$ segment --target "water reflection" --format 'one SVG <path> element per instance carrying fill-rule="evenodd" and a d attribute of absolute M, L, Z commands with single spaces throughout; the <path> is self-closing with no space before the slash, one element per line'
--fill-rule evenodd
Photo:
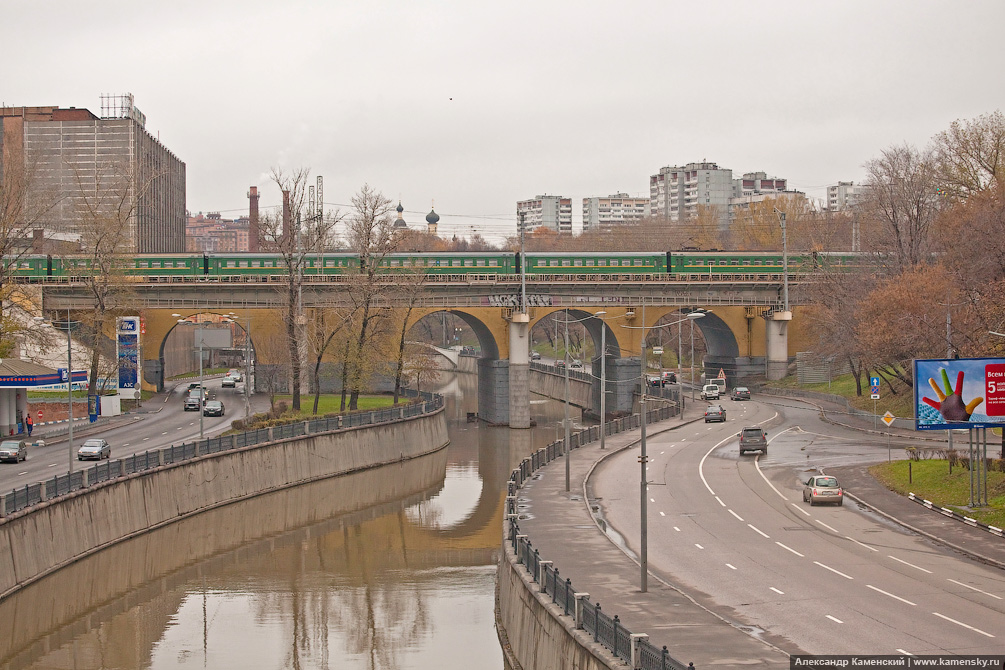
<path fill-rule="evenodd" d="M 0 603 L 0 660 L 5 668 L 172 668 L 183 666 L 214 668 L 470 668 L 475 657 L 479 668 L 503 668 L 493 624 L 495 564 L 499 553 L 502 508 L 509 471 L 531 450 L 554 438 L 554 426 L 562 407 L 536 403 L 533 408 L 540 431 L 514 431 L 466 422 L 466 412 L 475 411 L 476 378 L 462 375 L 447 381 L 459 391 L 448 399 L 445 414 L 452 442 L 447 449 L 425 458 L 282 491 L 206 513 L 117 546 L 74 565 Z"/>

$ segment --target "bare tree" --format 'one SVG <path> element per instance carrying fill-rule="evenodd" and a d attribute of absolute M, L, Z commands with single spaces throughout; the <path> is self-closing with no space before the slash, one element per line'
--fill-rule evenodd
<path fill-rule="evenodd" d="M 305 266 L 310 255 L 321 251 L 332 242 L 333 230 L 342 217 L 339 212 L 325 213 L 321 204 L 314 213 L 305 211 L 308 200 L 309 170 L 302 167 L 289 172 L 279 168 L 272 168 L 272 180 L 283 192 L 284 204 L 281 212 L 263 217 L 260 226 L 267 240 L 264 246 L 280 254 L 285 270 L 285 282 L 281 290 L 283 295 L 283 312 L 289 356 L 292 398 L 292 408 L 297 411 L 301 410 L 302 368 L 306 352 L 303 345 L 307 342 L 302 330 L 306 322 L 303 311 L 302 298 Z"/>
<path fill-rule="evenodd" d="M 415 268 L 410 272 L 404 272 L 399 276 L 401 284 L 398 291 L 400 298 L 404 301 L 404 305 L 394 310 L 400 324 L 395 371 L 395 382 L 393 396 L 393 403 L 398 405 L 405 363 L 406 337 L 412 312 L 419 301 L 424 287 L 424 274 L 421 268 Z"/>
<path fill-rule="evenodd" d="M 979 116 L 974 119 L 954 121 L 948 129 L 937 134 L 933 140 L 938 175 L 943 191 L 948 195 L 957 199 L 965 199 L 985 189 L 993 189 L 1005 182 L 1005 116 L 999 111 Z"/>

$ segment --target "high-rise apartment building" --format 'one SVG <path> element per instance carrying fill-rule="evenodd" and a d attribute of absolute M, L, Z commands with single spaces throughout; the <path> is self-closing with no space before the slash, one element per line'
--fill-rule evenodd
<path fill-rule="evenodd" d="M 835 185 L 827 186 L 827 192 L 826 211 L 841 211 L 852 207 L 860 201 L 865 191 L 865 187 L 861 185 L 856 186 L 852 181 L 846 182 L 840 181 Z"/>
<path fill-rule="evenodd" d="M 675 221 L 687 220 L 696 216 L 700 207 L 715 208 L 720 220 L 720 226 L 724 228 L 728 225 L 728 208 L 730 199 L 733 195 L 733 186 L 732 170 L 723 168 L 712 162 L 700 162 L 678 167 L 663 167 L 657 174 L 650 177 L 650 209 L 652 215 Z"/>
<path fill-rule="evenodd" d="M 236 219 L 223 219 L 219 213 L 211 212 L 205 215 L 201 213 L 187 218 L 186 231 L 186 252 L 219 252 L 224 253 L 249 251 L 249 217 L 240 217 Z"/>
<path fill-rule="evenodd" d="M 144 253 L 172 253 L 185 251 L 186 201 L 186 169 L 184 164 L 145 129 L 145 116 L 134 106 L 132 94 L 123 96 L 102 96 L 102 117 L 84 109 L 52 107 L 0 107 L 0 173 L 13 168 L 15 161 L 31 173 L 31 197 L 50 200 L 53 205 L 37 226 L 42 236 L 55 235 L 80 239 L 86 217 L 116 216 L 112 210 L 128 213 L 123 237 L 128 251 Z M 125 202 L 124 208 L 114 201 Z"/>
<path fill-rule="evenodd" d="M 635 223 L 650 215 L 650 200 L 646 198 L 634 198 L 625 193 L 619 193 L 605 197 L 599 197 L 583 198 L 583 231 L 606 229 L 629 223 Z"/>
<path fill-rule="evenodd" d="M 523 230 L 533 230 L 539 227 L 549 228 L 559 233 L 572 233 L 572 199 L 561 196 L 539 195 L 534 198 L 517 202 L 517 209 L 518 231 L 522 221 Z"/>

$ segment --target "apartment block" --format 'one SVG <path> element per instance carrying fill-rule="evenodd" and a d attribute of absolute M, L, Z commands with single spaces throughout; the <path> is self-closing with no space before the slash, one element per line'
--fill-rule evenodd
<path fill-rule="evenodd" d="M 855 186 L 854 182 L 849 181 L 847 182 L 840 181 L 835 185 L 827 186 L 826 210 L 831 212 L 847 210 L 857 204 L 861 200 L 866 188 L 862 185 Z"/>
<path fill-rule="evenodd" d="M 605 197 L 597 197 L 583 198 L 583 231 L 607 229 L 630 223 L 635 223 L 649 216 L 650 210 L 650 200 L 646 198 L 634 198 L 625 193 L 619 193 Z"/>
<path fill-rule="evenodd" d="M 146 118 L 135 105 L 131 93 L 123 96 L 102 96 L 102 116 L 98 117 L 87 109 L 48 107 L 0 107 L 0 171 L 25 168 L 31 172 L 31 197 L 50 200 L 54 205 L 37 225 L 37 235 L 80 240 L 84 221 L 97 210 L 99 216 L 127 216 L 124 245 L 129 251 L 144 253 L 172 253 L 185 251 L 186 197 L 186 165 L 145 129 Z"/>
<path fill-rule="evenodd" d="M 674 221 L 684 221 L 697 216 L 700 205 L 708 208 L 715 207 L 720 219 L 720 226 L 724 228 L 728 225 L 728 205 L 734 189 L 732 170 L 723 168 L 712 162 L 699 162 L 677 167 L 663 167 L 657 174 L 650 177 L 650 210 L 652 215 Z"/>
<path fill-rule="evenodd" d="M 533 230 L 539 227 L 545 227 L 560 233 L 572 233 L 572 199 L 563 196 L 539 195 L 534 198 L 517 202 L 517 209 L 518 231 L 522 225 L 524 230 Z"/>

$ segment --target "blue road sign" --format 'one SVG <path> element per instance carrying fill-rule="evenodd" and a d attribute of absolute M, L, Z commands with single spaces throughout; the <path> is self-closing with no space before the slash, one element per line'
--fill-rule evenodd
<path fill-rule="evenodd" d="M 871 377 L 870 380 L 870 385 L 874 387 L 876 387 L 880 386 L 880 378 L 878 377 Z"/>

